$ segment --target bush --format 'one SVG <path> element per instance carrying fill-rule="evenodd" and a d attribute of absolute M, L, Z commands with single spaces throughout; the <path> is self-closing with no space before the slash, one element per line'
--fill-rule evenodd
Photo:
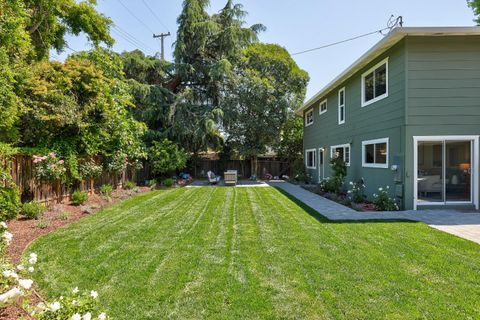
<path fill-rule="evenodd" d="M 20 211 L 21 208 L 20 195 L 19 191 L 17 187 L 12 185 L 11 187 L 6 187 L 0 186 L 0 221 L 5 221 L 10 220 L 15 218 Z"/>
<path fill-rule="evenodd" d="M 157 181 L 154 179 L 148 181 L 148 185 L 151 190 L 153 190 L 157 188 Z"/>
<path fill-rule="evenodd" d="M 53 152 L 45 156 L 41 156 L 33 155 L 33 161 L 36 177 L 38 180 L 45 181 L 50 181 L 61 180 L 65 178 L 66 170 L 64 160 L 59 160 L 54 152 Z"/>
<path fill-rule="evenodd" d="M 390 198 L 388 191 L 389 187 L 387 186 L 385 189 L 381 188 L 377 189 L 379 190 L 379 194 L 374 194 L 374 200 L 373 202 L 378 210 L 381 211 L 398 211 L 399 207 L 396 202 L 394 198 Z"/>
<path fill-rule="evenodd" d="M 132 181 L 125 181 L 122 186 L 124 190 L 130 190 L 136 187 L 136 184 Z"/>
<path fill-rule="evenodd" d="M 100 194 L 106 198 L 110 198 L 113 192 L 113 186 L 110 184 L 105 184 L 100 187 Z"/>
<path fill-rule="evenodd" d="M 333 177 L 333 178 L 328 177 L 320 181 L 319 186 L 319 187 L 323 192 L 330 193 L 339 193 L 340 190 L 343 184 L 343 181 L 337 177 Z"/>
<path fill-rule="evenodd" d="M 58 212 L 57 219 L 60 220 L 64 221 L 69 219 L 70 215 L 68 211 L 61 211 L 59 214 Z"/>
<path fill-rule="evenodd" d="M 71 200 L 72 204 L 76 206 L 84 204 L 88 199 L 88 193 L 86 192 L 78 191 L 74 191 L 71 196 Z"/>
<path fill-rule="evenodd" d="M 163 181 L 163 185 L 166 187 L 172 187 L 174 183 L 173 179 L 172 178 L 168 178 L 164 180 Z"/>
<path fill-rule="evenodd" d="M 300 182 L 310 183 L 311 182 L 311 178 L 309 174 L 307 173 L 305 165 L 303 161 L 303 159 L 298 159 L 294 161 L 293 166 L 294 180 Z"/>
<path fill-rule="evenodd" d="M 36 201 L 31 201 L 33 202 L 27 202 L 23 204 L 22 209 L 22 213 L 26 218 L 31 219 L 38 219 L 43 215 L 46 210 L 46 208 L 43 204 Z"/>
<path fill-rule="evenodd" d="M 36 227 L 39 229 L 44 229 L 48 227 L 49 225 L 49 224 L 48 220 L 42 219 L 37 223 Z"/>
<path fill-rule="evenodd" d="M 362 178 L 362 180 L 358 182 L 354 182 L 350 181 L 350 186 L 351 184 L 352 189 L 348 191 L 348 195 L 350 200 L 354 203 L 361 203 L 365 201 L 365 199 L 364 190 L 365 186 Z"/>
<path fill-rule="evenodd" d="M 162 142 L 154 141 L 152 146 L 149 150 L 149 160 L 151 163 L 153 173 L 161 177 L 168 173 L 185 168 L 188 155 L 185 151 L 176 144 L 172 142 L 165 138 Z"/>

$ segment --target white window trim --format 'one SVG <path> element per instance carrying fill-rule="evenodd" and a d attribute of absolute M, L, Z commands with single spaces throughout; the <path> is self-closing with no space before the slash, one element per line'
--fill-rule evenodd
<path fill-rule="evenodd" d="M 327 99 L 326 99 L 322 101 L 321 101 L 319 105 L 319 115 L 321 115 L 327 112 L 328 108 Z M 323 112 L 321 109 L 322 104 L 325 104 L 326 106 L 326 108 Z"/>
<path fill-rule="evenodd" d="M 333 159 L 333 153 L 334 149 L 339 148 L 343 148 L 348 147 L 349 149 L 349 160 L 348 164 L 346 161 L 346 166 L 350 166 L 351 160 L 351 148 L 350 144 L 342 144 L 340 145 L 335 145 L 330 147 L 330 158 Z"/>
<path fill-rule="evenodd" d="M 346 104 L 346 100 L 345 87 L 344 87 L 338 91 L 338 124 L 344 124 L 346 119 L 346 110 L 345 106 Z M 343 91 L 343 105 L 340 104 L 340 95 Z M 342 107 L 343 109 L 343 121 L 339 119 L 341 119 L 341 116 L 340 118 Z"/>
<path fill-rule="evenodd" d="M 305 112 L 305 127 L 307 127 L 313 124 L 314 122 L 314 114 L 313 116 L 314 111 L 313 108 Z M 312 115 L 312 121 L 309 123 L 307 123 L 307 119 L 308 119 L 307 115 L 311 113 Z"/>
<path fill-rule="evenodd" d="M 362 167 L 375 168 L 389 168 L 389 138 L 379 138 L 381 139 L 376 139 L 372 140 L 362 141 Z M 365 146 L 368 145 L 375 144 L 379 144 L 382 143 L 386 143 L 386 149 L 387 153 L 386 158 L 386 163 L 384 164 L 370 163 L 366 163 L 365 160 L 365 154 L 366 154 L 365 150 Z"/>
<path fill-rule="evenodd" d="M 378 63 L 367 71 L 362 74 L 361 79 L 361 107 L 364 107 L 383 99 L 388 97 L 389 79 L 389 57 L 388 57 Z M 365 101 L 365 77 L 383 64 L 386 64 L 386 92 L 380 96 L 376 97 L 371 100 L 367 101 Z"/>
<path fill-rule="evenodd" d="M 317 150 L 314 148 L 312 149 L 306 149 L 305 152 L 305 165 L 307 169 L 316 169 L 316 154 Z M 313 166 L 308 166 L 308 154 L 309 152 L 313 152 Z"/>

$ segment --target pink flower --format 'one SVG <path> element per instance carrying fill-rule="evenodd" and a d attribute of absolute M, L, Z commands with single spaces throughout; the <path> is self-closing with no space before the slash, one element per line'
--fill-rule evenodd
<path fill-rule="evenodd" d="M 53 152 L 48 155 L 52 158 L 52 159 L 56 157 L 56 154 Z"/>
<path fill-rule="evenodd" d="M 64 164 L 64 160 L 61 160 L 57 163 L 61 164 Z"/>

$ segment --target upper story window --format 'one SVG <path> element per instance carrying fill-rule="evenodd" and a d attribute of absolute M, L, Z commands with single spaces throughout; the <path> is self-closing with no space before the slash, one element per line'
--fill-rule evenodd
<path fill-rule="evenodd" d="M 305 126 L 309 126 L 309 125 L 313 124 L 313 109 L 311 109 L 305 113 Z"/>
<path fill-rule="evenodd" d="M 347 166 L 350 166 L 350 144 L 342 144 L 344 145 L 331 146 L 331 158 L 333 159 L 339 157 L 344 161 Z"/>
<path fill-rule="evenodd" d="M 326 112 L 327 112 L 327 99 L 326 99 L 320 103 L 319 108 L 319 113 L 320 115 Z"/>
<path fill-rule="evenodd" d="M 373 67 L 362 75 L 362 107 L 363 107 L 387 97 L 388 95 L 388 58 L 385 59 Z"/>
<path fill-rule="evenodd" d="M 306 167 L 309 169 L 316 169 L 316 149 L 307 149 L 305 153 Z"/>
<path fill-rule="evenodd" d="M 339 90 L 338 95 L 338 124 L 342 124 L 345 123 L 345 88 L 343 88 Z"/>
<path fill-rule="evenodd" d="M 362 142 L 362 166 L 365 167 L 384 168 L 388 168 L 388 148 L 389 138 L 383 138 L 381 139 L 371 140 Z"/>

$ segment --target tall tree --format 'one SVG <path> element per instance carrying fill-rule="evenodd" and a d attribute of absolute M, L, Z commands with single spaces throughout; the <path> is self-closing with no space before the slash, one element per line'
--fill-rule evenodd
<path fill-rule="evenodd" d="M 93 44 L 97 45 L 103 42 L 108 45 L 112 45 L 114 41 L 108 32 L 112 22 L 111 20 L 95 10 L 97 0 L 85 0 L 81 1 L 71 0 L 25 0 L 24 3 L 29 16 L 28 23 L 26 27 L 35 50 L 36 59 L 41 59 L 48 56 L 48 52 L 51 48 L 61 51 L 67 46 L 65 37 L 68 34 L 78 35 L 83 32 Z"/>
<path fill-rule="evenodd" d="M 258 155 L 264 153 L 268 147 L 272 147 L 278 142 L 282 128 L 290 112 L 300 106 L 303 100 L 308 80 L 308 74 L 298 67 L 287 51 L 283 48 L 274 44 L 263 44 L 257 43 L 249 46 L 244 52 L 244 57 L 236 72 L 237 76 L 229 85 L 228 90 L 230 94 L 226 97 L 225 106 L 224 128 L 228 136 L 228 142 L 234 145 L 241 155 L 252 158 L 252 172 L 256 176 L 257 160 Z"/>
<path fill-rule="evenodd" d="M 478 25 L 480 25 L 480 0 L 467 0 L 468 5 L 471 7 L 474 12 L 475 16 L 476 16 L 476 20 L 475 20 Z"/>

